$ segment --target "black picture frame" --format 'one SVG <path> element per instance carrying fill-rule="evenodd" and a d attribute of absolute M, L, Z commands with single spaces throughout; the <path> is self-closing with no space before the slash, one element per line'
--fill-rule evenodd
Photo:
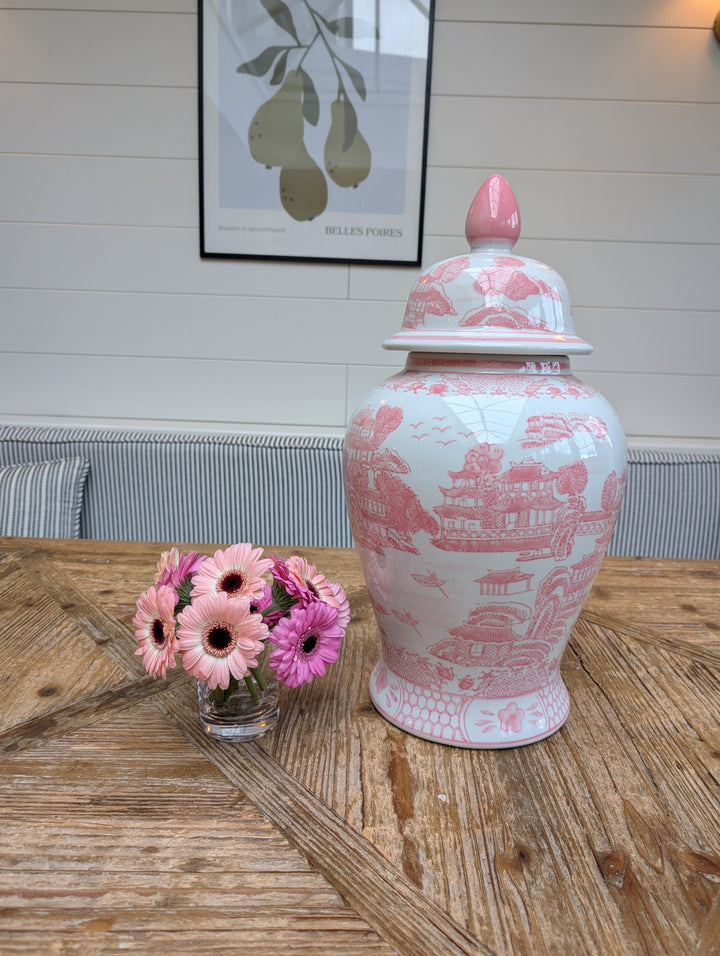
<path fill-rule="evenodd" d="M 434 0 L 198 0 L 200 251 L 201 257 L 276 259 L 418 266 L 422 252 Z"/>

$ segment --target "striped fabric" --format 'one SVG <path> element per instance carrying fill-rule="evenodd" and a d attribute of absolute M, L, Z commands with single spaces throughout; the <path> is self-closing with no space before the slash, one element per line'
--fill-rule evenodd
<path fill-rule="evenodd" d="M 109 429 L 0 425 L 0 464 L 39 460 L 54 455 L 84 455 L 91 463 L 81 521 L 81 536 L 91 538 L 169 542 L 228 542 L 248 541 L 270 545 L 321 546 L 352 546 L 352 540 L 342 493 L 342 437 L 281 435 L 229 435 L 185 432 L 151 432 Z"/>
<path fill-rule="evenodd" d="M 651 557 L 700 558 L 720 559 L 720 454 L 708 454 L 630 449 L 628 453 L 627 483 L 622 507 L 608 553 L 614 555 L 639 555 Z"/>
<path fill-rule="evenodd" d="M 83 498 L 83 488 L 90 464 L 83 456 L 0 467 L 0 536 L 76 538 L 80 537 L 80 517 Z"/>
<path fill-rule="evenodd" d="M 84 456 L 91 462 L 81 517 L 82 537 L 169 542 L 218 542 L 250 541 L 267 545 L 314 546 L 353 546 L 343 494 L 341 437 L 281 435 L 228 435 L 185 432 L 150 432 L 113 429 L 0 425 L 0 465 L 39 461 L 52 457 Z M 659 557 L 720 558 L 720 455 L 641 450 L 629 450 L 625 498 L 608 554 Z"/>

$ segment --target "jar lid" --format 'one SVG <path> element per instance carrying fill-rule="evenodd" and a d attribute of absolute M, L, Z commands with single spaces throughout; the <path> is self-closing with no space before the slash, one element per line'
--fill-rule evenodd
<path fill-rule="evenodd" d="M 575 354 L 591 352 L 593 347 L 575 334 L 568 291 L 562 277 L 550 267 L 533 259 L 511 254 L 520 233 L 520 216 L 517 202 L 509 183 L 497 173 L 485 181 L 472 202 L 466 219 L 465 234 L 470 247 L 470 253 L 436 263 L 419 277 L 408 299 L 401 330 L 383 343 L 384 348 L 418 351 L 524 354 Z"/>

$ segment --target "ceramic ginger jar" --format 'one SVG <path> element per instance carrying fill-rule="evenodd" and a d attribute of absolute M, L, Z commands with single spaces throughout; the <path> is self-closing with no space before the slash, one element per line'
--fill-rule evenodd
<path fill-rule="evenodd" d="M 521 232 L 517 203 L 508 182 L 496 174 L 482 184 L 465 221 L 469 253 L 437 263 L 421 275 L 410 295 L 401 328 L 383 347 L 409 351 L 404 370 L 373 389 L 357 407 L 345 436 L 343 465 L 346 500 L 355 544 L 381 636 L 381 656 L 370 678 L 370 696 L 377 710 L 393 724 L 420 737 L 462 747 L 501 748 L 537 742 L 559 729 L 568 717 L 569 697 L 560 672 L 561 659 L 572 629 L 602 561 L 622 500 L 626 463 L 624 432 L 610 403 L 571 373 L 569 356 L 593 350 L 575 334 L 566 285 L 554 269 L 511 251 Z"/>

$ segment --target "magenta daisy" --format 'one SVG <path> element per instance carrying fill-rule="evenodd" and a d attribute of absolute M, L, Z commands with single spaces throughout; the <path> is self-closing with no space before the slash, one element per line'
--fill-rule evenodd
<path fill-rule="evenodd" d="M 338 623 L 338 610 L 326 603 L 317 600 L 306 606 L 299 604 L 292 609 L 290 616 L 282 619 L 272 631 L 271 640 L 276 646 L 270 655 L 269 662 L 279 681 L 292 687 L 311 682 L 315 677 L 324 675 L 327 665 L 337 660 L 340 645 L 344 631 Z"/>
<path fill-rule="evenodd" d="M 174 615 L 176 595 L 173 589 L 164 585 L 149 588 L 137 601 L 137 610 L 133 620 L 136 638 L 141 646 L 134 652 L 143 657 L 143 665 L 150 675 L 165 677 L 167 668 L 176 666 L 174 654 L 177 644 L 175 629 L 176 624 Z"/>
<path fill-rule="evenodd" d="M 268 631 L 260 615 L 251 611 L 249 597 L 232 598 L 223 592 L 213 594 L 205 594 L 198 597 L 179 614 L 177 635 L 183 666 L 190 674 L 207 683 L 212 690 L 218 686 L 226 690 L 229 685 L 231 675 L 238 679 L 245 677 L 250 669 L 257 666 L 257 655 L 262 651 Z"/>
<path fill-rule="evenodd" d="M 254 548 L 248 543 L 232 545 L 225 550 L 218 550 L 212 558 L 205 558 L 194 580 L 192 595 L 193 599 L 200 595 L 225 593 L 230 598 L 244 597 L 254 602 L 263 600 L 265 583 L 261 576 L 272 567 L 272 560 L 262 557 L 263 551 L 259 548 Z"/>
<path fill-rule="evenodd" d="M 263 590 L 260 597 L 255 597 L 251 602 L 251 611 L 258 613 L 262 616 L 267 609 L 272 605 L 272 592 L 271 587 L 267 583 L 263 582 Z"/>

